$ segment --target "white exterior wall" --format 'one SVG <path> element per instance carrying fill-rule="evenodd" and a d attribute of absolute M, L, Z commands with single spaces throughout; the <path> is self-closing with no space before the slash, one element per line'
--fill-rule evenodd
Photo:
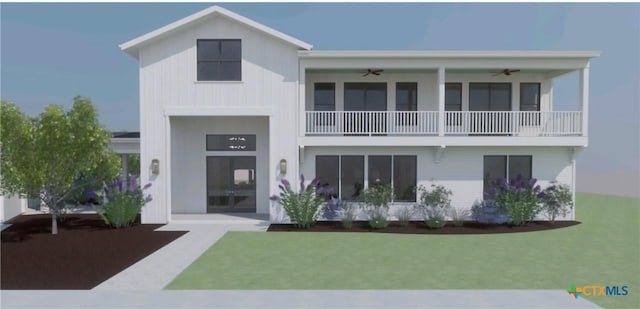
<path fill-rule="evenodd" d="M 439 163 L 435 163 L 435 154 L 436 147 L 306 147 L 305 152 L 305 159 L 301 171 L 311 179 L 315 176 L 315 155 L 417 155 L 417 185 L 428 187 L 433 183 L 440 184 L 453 191 L 452 202 L 453 207 L 470 209 L 474 201 L 483 199 L 483 155 L 532 155 L 532 176 L 538 179 L 538 184 L 544 188 L 548 186 L 550 181 L 554 180 L 571 186 L 573 182 L 572 166 L 570 149 L 566 147 L 446 147 Z M 365 188 L 367 184 L 367 160 L 365 156 Z M 570 220 L 574 214 L 570 212 L 563 220 Z"/>
<path fill-rule="evenodd" d="M 6 221 L 26 211 L 27 207 L 27 199 L 19 198 L 16 197 L 0 196 L 0 222 Z"/>
<path fill-rule="evenodd" d="M 371 75 L 364 77 L 362 73 L 327 73 L 315 71 L 308 72 L 306 76 L 305 99 L 305 105 L 306 111 L 314 111 L 314 83 L 335 83 L 336 101 L 336 111 L 344 110 L 344 83 L 358 82 L 367 83 L 374 83 L 387 82 L 387 110 L 395 111 L 396 83 L 401 82 L 416 82 L 418 87 L 418 111 L 438 111 L 437 70 L 427 70 L 419 72 L 383 72 L 380 76 Z M 541 111 L 551 111 L 551 81 L 544 73 L 515 73 L 510 76 L 499 75 L 494 77 L 488 73 L 469 73 L 447 72 L 445 67 L 445 83 L 462 83 L 462 110 L 469 110 L 469 83 L 512 83 L 512 110 L 519 111 L 520 99 L 520 83 L 541 83 L 540 107 Z"/>
<path fill-rule="evenodd" d="M 172 161 L 169 115 L 190 115 L 213 116 L 252 115 L 270 116 L 269 129 L 272 140 L 269 144 L 269 176 L 272 194 L 277 190 L 276 164 L 283 158 L 289 162 L 289 174 L 297 175 L 297 147 L 295 142 L 297 124 L 295 119 L 297 96 L 298 64 L 297 47 L 220 15 L 213 15 L 189 27 L 177 30 L 171 35 L 153 42 L 140 48 L 139 56 L 140 66 L 140 91 L 141 173 L 142 181 L 153 182 L 149 192 L 154 199 L 142 210 L 143 223 L 165 223 L 169 221 L 173 198 L 168 179 L 172 179 L 173 184 L 190 180 L 173 177 L 168 162 Z M 196 74 L 196 39 L 222 39 L 227 38 L 242 39 L 242 82 L 198 82 Z M 149 173 L 152 159 L 159 159 L 161 172 L 156 176 Z"/>

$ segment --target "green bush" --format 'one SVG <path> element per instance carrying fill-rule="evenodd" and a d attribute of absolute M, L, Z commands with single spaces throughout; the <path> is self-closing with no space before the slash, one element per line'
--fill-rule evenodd
<path fill-rule="evenodd" d="M 432 228 L 439 228 L 444 226 L 446 222 L 445 219 L 447 213 L 451 207 L 451 199 L 452 191 L 445 188 L 444 186 L 432 184 L 431 186 L 431 190 L 426 189 L 425 187 L 421 186 L 419 190 L 421 191 L 419 206 L 421 208 L 425 224 Z"/>
<path fill-rule="evenodd" d="M 558 184 L 555 180 L 551 182 L 551 186 L 547 187 L 540 195 L 542 202 L 542 211 L 551 222 L 555 222 L 556 216 L 565 216 L 571 208 L 572 204 L 572 192 L 568 185 L 564 184 Z"/>
<path fill-rule="evenodd" d="M 103 220 L 107 224 L 117 228 L 129 227 L 135 220 L 142 207 L 151 200 L 151 195 L 144 196 L 143 191 L 151 186 L 150 182 L 141 189 L 137 181 L 137 177 L 131 176 L 128 184 L 124 182 L 124 178 L 120 177 L 114 182 L 103 188 L 103 202 L 101 206 L 94 206 L 95 211 Z M 90 194 L 94 199 L 97 195 L 93 190 Z"/>
<path fill-rule="evenodd" d="M 299 228 L 307 228 L 316 221 L 320 213 L 320 206 L 324 203 L 324 199 L 321 195 L 323 189 L 318 187 L 318 179 L 313 179 L 308 186 L 304 187 L 304 176 L 301 176 L 300 190 L 298 194 L 292 190 L 289 182 L 284 178 L 279 186 L 281 190 L 280 196 L 273 195 L 270 199 L 273 201 L 278 201 L 282 206 L 284 210 L 294 225 Z"/>
<path fill-rule="evenodd" d="M 430 228 L 434 229 L 438 229 L 444 227 L 446 224 L 446 222 L 444 218 L 442 217 L 433 217 L 425 220 L 425 224 Z"/>
<path fill-rule="evenodd" d="M 534 177 L 527 181 L 518 176 L 516 180 L 507 181 L 503 178 L 499 179 L 496 187 L 492 188 L 486 195 L 495 202 L 498 207 L 507 213 L 510 223 L 514 225 L 522 225 L 534 220 L 536 216 L 541 210 L 541 191 L 540 186 L 535 185 L 537 181 Z"/>
<path fill-rule="evenodd" d="M 387 220 L 389 205 L 393 199 L 393 191 L 390 186 L 382 184 L 375 184 L 362 191 L 360 197 L 360 201 L 364 204 L 364 208 L 368 216 L 369 225 L 373 228 L 385 228 L 388 224 L 388 218 Z"/>

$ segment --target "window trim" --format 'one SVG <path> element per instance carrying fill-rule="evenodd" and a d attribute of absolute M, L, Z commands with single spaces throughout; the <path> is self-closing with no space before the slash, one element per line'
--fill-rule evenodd
<path fill-rule="evenodd" d="M 243 56 L 242 39 L 231 39 L 227 38 L 225 39 L 196 39 L 196 76 L 196 83 L 237 83 L 243 81 Z M 218 41 L 221 49 L 222 42 L 236 41 L 240 43 L 240 52 L 239 59 L 227 59 L 205 60 L 199 60 L 199 42 L 205 42 Z M 200 63 L 206 63 L 217 63 L 219 64 L 225 62 L 239 62 L 240 66 L 238 79 L 200 79 L 199 72 Z"/>

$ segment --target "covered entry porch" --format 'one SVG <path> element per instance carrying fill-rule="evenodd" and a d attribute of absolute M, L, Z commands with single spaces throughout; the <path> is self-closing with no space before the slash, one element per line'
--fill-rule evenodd
<path fill-rule="evenodd" d="M 169 116 L 170 128 L 170 173 L 169 180 L 171 220 L 187 221 L 192 220 L 261 220 L 260 213 L 268 219 L 269 207 L 269 116 L 179 116 Z"/>

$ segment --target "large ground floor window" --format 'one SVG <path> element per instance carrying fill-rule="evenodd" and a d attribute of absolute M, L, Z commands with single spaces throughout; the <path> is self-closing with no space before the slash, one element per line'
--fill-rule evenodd
<path fill-rule="evenodd" d="M 334 190 L 333 196 L 348 200 L 354 200 L 358 198 L 365 187 L 375 184 L 384 184 L 393 188 L 396 202 L 416 202 L 416 196 L 415 189 L 417 181 L 417 157 L 409 155 L 372 155 L 368 156 L 360 155 L 324 155 L 316 157 L 316 177 L 320 179 L 320 185 Z"/>
<path fill-rule="evenodd" d="M 486 155 L 484 159 L 483 192 L 485 192 L 494 187 L 500 178 L 504 178 L 509 180 L 513 180 L 519 177 L 527 181 L 532 178 L 532 156 L 528 155 Z"/>

